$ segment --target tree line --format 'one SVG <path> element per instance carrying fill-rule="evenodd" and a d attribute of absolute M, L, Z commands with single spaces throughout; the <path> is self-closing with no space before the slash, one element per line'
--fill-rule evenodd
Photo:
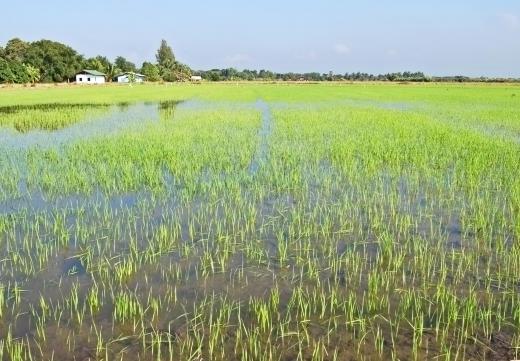
<path fill-rule="evenodd" d="M 124 72 L 140 73 L 146 76 L 147 81 L 164 81 L 168 82 L 189 80 L 192 74 L 200 75 L 206 81 L 365 81 L 427 82 L 433 81 L 440 82 L 468 82 L 472 81 L 485 82 L 505 82 L 520 81 L 520 79 L 455 76 L 433 77 L 428 76 L 421 72 L 412 72 L 408 71 L 374 75 L 367 73 L 358 72 L 339 74 L 331 72 L 327 73 L 312 72 L 304 73 L 291 72 L 283 73 L 278 73 L 267 70 L 253 70 L 245 69 L 241 71 L 233 68 L 192 71 L 190 67 L 177 61 L 173 51 L 166 41 L 162 40 L 156 54 L 155 62 L 144 61 L 140 68 L 123 56 L 118 56 L 112 62 L 105 56 L 100 55 L 90 58 L 85 57 L 69 46 L 55 41 L 43 40 L 28 42 L 15 38 L 8 41 L 4 47 L 0 46 L 0 83 L 13 83 L 62 82 L 73 81 L 77 73 L 83 69 L 96 70 L 105 73 L 109 82 L 117 75 Z"/>
<path fill-rule="evenodd" d="M 163 39 L 156 54 L 156 62 L 144 62 L 140 68 L 123 56 L 119 56 L 112 62 L 105 56 L 100 55 L 90 58 L 85 57 L 69 46 L 55 41 L 43 40 L 28 42 L 15 38 L 8 41 L 4 47 L 0 47 L 0 83 L 31 83 L 44 82 L 44 83 L 73 81 L 77 73 L 83 69 L 96 70 L 105 73 L 109 82 L 117 75 L 124 72 L 139 72 L 146 76 L 148 81 L 185 81 L 191 77 L 191 69 L 186 65 L 176 61 L 172 48 Z"/>
<path fill-rule="evenodd" d="M 430 76 L 426 75 L 422 72 L 410 72 L 410 71 L 381 74 L 376 75 L 362 72 L 358 72 L 339 74 L 331 72 L 327 73 L 312 72 L 304 73 L 297 73 L 293 72 L 283 73 L 277 73 L 267 70 L 251 70 L 245 69 L 241 71 L 234 68 L 228 68 L 224 69 L 214 69 L 206 71 L 202 70 L 194 72 L 199 75 L 204 79 L 210 81 L 251 81 L 255 80 L 278 81 L 363 81 L 381 81 L 404 82 L 520 82 L 520 79 L 512 78 L 500 78 L 478 77 L 474 78 L 465 76 Z"/>
<path fill-rule="evenodd" d="M 255 80 L 290 81 L 340 81 L 344 80 L 351 81 L 411 81 L 424 82 L 431 81 L 431 78 L 420 72 L 414 72 L 394 73 L 375 75 L 361 72 L 353 73 L 337 74 L 332 72 L 326 73 L 313 72 L 305 73 L 297 73 L 293 72 L 283 73 L 277 73 L 267 70 L 250 70 L 246 69 L 239 71 L 234 68 L 228 68 L 226 69 L 214 69 L 207 71 L 197 71 L 196 73 L 202 76 L 202 78 L 211 81 Z"/>

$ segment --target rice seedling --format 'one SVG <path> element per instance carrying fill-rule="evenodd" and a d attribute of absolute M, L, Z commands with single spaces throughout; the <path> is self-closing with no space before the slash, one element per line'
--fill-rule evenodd
<path fill-rule="evenodd" d="M 52 131 L 66 127 L 77 122 L 87 120 L 100 114 L 106 110 L 107 106 L 95 106 L 91 104 L 52 105 L 44 105 L 35 106 L 10 106 L 0 107 L 0 127 L 11 127 L 22 133 L 37 129 L 39 130 Z"/>
<path fill-rule="evenodd" d="M 111 88 L 112 94 L 96 94 L 93 89 L 52 89 L 46 94 L 9 89 L 0 99 L 0 107 L 6 108 L 0 126 L 0 360 L 104 359 L 127 360 L 298 360 L 513 359 L 519 355 L 520 195 L 518 126 L 520 103 L 508 95 L 510 86 L 450 86 L 450 95 L 439 85 L 406 86 L 386 85 L 210 85 L 198 86 Z M 23 135 L 12 131 L 16 124 L 23 124 Z M 52 141 L 41 142 L 42 129 Z"/>

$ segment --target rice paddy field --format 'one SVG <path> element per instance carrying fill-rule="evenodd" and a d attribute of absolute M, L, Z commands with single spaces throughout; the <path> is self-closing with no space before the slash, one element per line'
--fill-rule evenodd
<path fill-rule="evenodd" d="M 381 84 L 228 84 L 26 88 L 0 89 L 0 360 L 129 360 L 511 360 L 520 357 L 520 87 L 511 85 Z"/>

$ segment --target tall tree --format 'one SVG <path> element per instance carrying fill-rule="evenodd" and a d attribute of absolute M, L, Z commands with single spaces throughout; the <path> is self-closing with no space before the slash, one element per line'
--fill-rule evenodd
<path fill-rule="evenodd" d="M 163 68 L 171 70 L 174 68 L 175 64 L 176 63 L 174 54 L 172 48 L 167 44 L 166 40 L 163 39 L 159 48 L 156 55 L 156 59 L 158 64 L 160 68 Z"/>
<path fill-rule="evenodd" d="M 108 80 L 110 82 L 114 79 L 116 75 L 120 74 L 123 71 L 116 66 L 116 65 L 109 62 L 105 73 Z"/>
<path fill-rule="evenodd" d="M 24 62 L 25 56 L 27 51 L 30 47 L 30 43 L 24 41 L 18 38 L 13 38 L 7 42 L 5 50 L 5 56 L 7 60 L 16 61 L 22 63 Z"/>

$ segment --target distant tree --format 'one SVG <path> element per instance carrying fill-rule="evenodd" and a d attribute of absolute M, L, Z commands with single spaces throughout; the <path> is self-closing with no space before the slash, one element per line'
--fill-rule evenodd
<path fill-rule="evenodd" d="M 159 48 L 157 51 L 156 58 L 159 68 L 161 68 L 169 70 L 173 69 L 176 63 L 175 57 L 172 48 L 167 44 L 166 40 L 163 39 Z"/>
<path fill-rule="evenodd" d="M 26 42 L 16 37 L 8 41 L 4 47 L 0 47 L 0 83 L 24 83 L 41 81 L 46 82 L 58 82 L 70 79 L 81 69 L 92 69 L 105 73 L 110 82 L 120 72 L 136 72 L 135 64 L 122 57 L 118 57 L 113 65 L 105 56 L 99 55 L 93 58 L 85 59 L 69 46 L 49 40 L 42 40 L 34 42 Z M 520 81 L 520 79 L 492 78 L 481 77 L 471 78 L 462 75 L 452 76 L 430 77 L 419 71 L 408 71 L 374 75 L 367 73 L 356 72 L 341 74 L 311 72 L 313 73 L 276 73 L 263 69 L 259 71 L 246 69 L 239 71 L 233 68 L 215 69 L 197 72 L 205 79 L 213 81 L 226 80 L 253 80 L 257 79 L 268 80 L 285 80 L 290 81 L 302 79 L 316 81 L 332 80 L 337 81 L 343 80 L 360 81 L 395 81 L 418 82 L 438 81 L 451 82 L 466 82 L 473 81 L 488 82 Z M 145 61 L 140 70 L 150 82 L 162 78 L 167 81 L 185 81 L 193 74 L 189 67 L 176 61 L 173 51 L 166 41 L 162 40 L 156 55 L 157 65 Z"/>
<path fill-rule="evenodd" d="M 161 79 L 167 82 L 172 82 L 176 81 L 176 78 L 175 73 L 172 69 L 160 68 L 160 75 Z"/>
<path fill-rule="evenodd" d="M 170 82 L 182 81 L 186 81 L 190 79 L 192 73 L 190 68 L 186 65 L 176 62 L 172 69 L 163 69 L 161 76 L 163 80 Z"/>
<path fill-rule="evenodd" d="M 25 55 L 30 46 L 30 43 L 24 41 L 18 38 L 13 38 L 7 42 L 5 49 L 5 58 L 8 60 L 23 63 L 25 59 Z"/>
<path fill-rule="evenodd" d="M 183 81 L 191 76 L 191 69 L 187 66 L 183 64 L 176 61 L 172 48 L 167 44 L 166 40 L 163 39 L 159 48 L 156 54 L 157 65 L 159 70 L 159 73 L 163 80 L 168 81 Z"/>
<path fill-rule="evenodd" d="M 255 70 L 244 69 L 243 71 L 238 74 L 241 79 L 246 80 L 252 81 L 253 80 L 257 77 L 257 71 Z"/>
<path fill-rule="evenodd" d="M 95 58 L 89 58 L 84 61 L 84 63 L 83 67 L 86 69 L 92 70 L 96 70 L 102 72 L 105 70 L 103 64 L 100 62 Z"/>
<path fill-rule="evenodd" d="M 9 65 L 11 71 L 13 75 L 13 81 L 11 82 L 22 84 L 29 83 L 31 80 L 28 73 L 25 65 L 17 61 L 11 61 Z"/>
<path fill-rule="evenodd" d="M 314 81 L 318 81 L 322 80 L 320 73 L 316 72 L 314 72 L 306 75 L 305 78 L 307 80 Z"/>
<path fill-rule="evenodd" d="M 9 62 L 5 59 L 4 58 L 0 58 L 0 83 L 14 83 L 15 79 L 14 75 L 11 70 Z"/>
<path fill-rule="evenodd" d="M 258 73 L 259 78 L 266 80 L 271 80 L 275 79 L 275 75 L 273 72 L 266 70 L 262 69 L 261 71 L 260 69 L 259 75 Z"/>
<path fill-rule="evenodd" d="M 104 56 L 99 55 L 95 57 L 96 61 L 102 65 L 102 71 L 106 73 L 112 64 L 109 59 L 105 56 Z"/>
<path fill-rule="evenodd" d="M 83 67 L 86 69 L 90 69 L 99 71 L 108 74 L 109 70 L 112 65 L 108 58 L 104 56 L 98 55 L 97 57 L 91 58 L 85 60 L 84 63 Z"/>
<path fill-rule="evenodd" d="M 226 68 L 228 69 L 223 69 L 221 72 L 222 77 L 226 80 L 236 80 L 238 77 L 238 71 L 234 68 Z"/>
<path fill-rule="evenodd" d="M 216 70 L 211 70 L 205 73 L 205 79 L 212 81 L 217 81 L 221 80 L 220 73 L 220 71 Z"/>
<path fill-rule="evenodd" d="M 65 81 L 71 78 L 82 68 L 83 62 L 83 57 L 70 47 L 60 43 L 48 40 L 39 40 L 41 41 L 32 42 L 26 51 L 24 58 L 24 63 L 32 65 L 40 70 L 41 77 L 41 81 L 46 82 L 60 82 Z"/>
<path fill-rule="evenodd" d="M 150 81 L 154 82 L 160 80 L 160 77 L 159 68 L 155 65 L 149 62 L 144 62 L 142 65 L 140 72 L 144 75 L 145 75 L 147 80 Z"/>
<path fill-rule="evenodd" d="M 26 83 L 39 81 L 40 75 L 39 69 L 36 68 L 28 64 L 23 64 L 18 61 L 14 60 L 9 60 L 0 58 L 0 83 Z"/>
<path fill-rule="evenodd" d="M 127 61 L 126 58 L 122 57 L 123 56 L 119 56 L 115 58 L 114 65 L 118 68 L 122 70 L 120 71 L 125 71 Z"/>
<path fill-rule="evenodd" d="M 119 74 L 123 71 L 116 66 L 116 65 L 109 62 L 108 66 L 105 73 L 108 80 L 110 82 Z"/>
<path fill-rule="evenodd" d="M 136 72 L 136 68 L 135 64 L 129 61 L 125 58 L 121 56 L 118 56 L 115 60 L 114 62 L 115 66 L 121 70 L 123 72 Z"/>
<path fill-rule="evenodd" d="M 184 64 L 177 62 L 175 66 L 175 73 L 176 81 L 187 81 L 191 78 L 192 74 L 190 67 Z"/>

